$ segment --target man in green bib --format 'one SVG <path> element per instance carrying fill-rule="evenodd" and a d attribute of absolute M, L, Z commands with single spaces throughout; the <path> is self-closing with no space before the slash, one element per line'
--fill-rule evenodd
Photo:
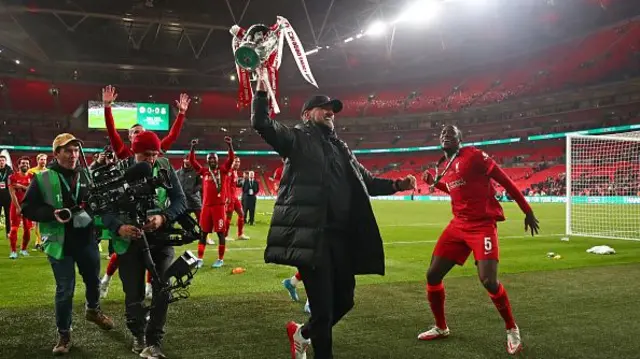
<path fill-rule="evenodd" d="M 80 209 L 88 194 L 88 177 L 78 166 L 80 140 L 67 132 L 57 136 L 53 142 L 53 151 L 56 160 L 47 171 L 39 172 L 28 188 L 21 206 L 23 215 L 27 218 L 39 223 L 43 242 L 42 246 L 51 265 L 56 283 L 55 305 L 56 323 L 60 339 L 53 350 L 53 355 L 63 355 L 68 353 L 71 346 L 72 304 L 75 288 L 76 264 L 86 286 L 86 305 L 85 318 L 105 330 L 113 329 L 114 325 L 113 321 L 102 313 L 99 304 L 99 288 L 100 256 L 91 218 L 87 213 Z"/>
<path fill-rule="evenodd" d="M 161 169 L 168 170 L 171 188 L 167 190 L 157 189 L 156 204 L 160 214 L 150 215 L 142 228 L 135 227 L 133 219 L 124 214 L 110 214 L 103 216 L 104 225 L 116 235 L 113 239 L 113 246 L 118 256 L 120 265 L 119 273 L 125 295 L 126 315 L 126 323 L 134 338 L 132 350 L 144 358 L 166 358 L 161 348 L 168 306 L 169 294 L 161 290 L 164 283 L 157 283 L 156 278 L 151 279 L 153 292 L 149 320 L 146 320 L 146 311 L 143 305 L 145 297 L 145 274 L 144 249 L 140 239 L 144 230 L 149 246 L 149 250 L 159 276 L 164 278 L 164 273 L 173 261 L 174 248 L 167 245 L 157 238 L 154 233 L 173 222 L 186 211 L 186 198 L 175 171 L 171 166 L 167 158 L 159 157 L 161 149 L 160 140 L 154 132 L 146 131 L 136 135 L 131 147 L 135 155 L 135 162 L 147 162 L 152 165 L 154 175 Z"/>

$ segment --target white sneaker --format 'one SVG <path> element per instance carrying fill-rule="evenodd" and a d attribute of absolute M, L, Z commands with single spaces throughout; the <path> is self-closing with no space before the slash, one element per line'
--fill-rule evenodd
<path fill-rule="evenodd" d="M 309 305 L 309 301 L 308 298 L 304 307 L 304 312 L 308 314 L 311 314 L 310 303 Z"/>
<path fill-rule="evenodd" d="M 100 284 L 100 298 L 102 299 L 106 298 L 108 293 L 110 281 L 111 278 L 109 276 L 105 275 L 101 281 Z"/>
<path fill-rule="evenodd" d="M 20 255 L 24 257 L 29 256 L 29 254 L 27 250 L 21 250 L 19 253 Z"/>
<path fill-rule="evenodd" d="M 448 327 L 444 329 L 438 328 L 437 326 L 433 326 L 428 330 L 419 334 L 418 336 L 418 340 L 428 341 L 438 339 L 445 338 L 449 336 L 450 335 L 450 331 Z"/>
<path fill-rule="evenodd" d="M 518 353 L 523 349 L 523 345 L 518 327 L 507 330 L 507 352 L 512 355 Z"/>
<path fill-rule="evenodd" d="M 249 240 L 250 238 L 250 237 L 244 234 L 243 234 L 239 236 L 238 235 L 238 240 Z"/>
<path fill-rule="evenodd" d="M 203 259 L 197 259 L 196 268 L 198 269 L 202 268 L 204 264 Z"/>
<path fill-rule="evenodd" d="M 288 322 L 287 325 L 287 333 L 289 338 L 291 354 L 292 359 L 307 359 L 306 351 L 311 343 L 310 339 L 306 339 L 301 335 L 301 331 L 302 325 L 298 324 L 294 322 Z"/>
<path fill-rule="evenodd" d="M 145 288 L 145 298 L 148 299 L 152 299 L 153 294 L 152 287 L 151 283 L 146 283 Z"/>
<path fill-rule="evenodd" d="M 209 238 L 206 240 L 207 244 L 211 245 L 215 245 L 215 241 L 212 239 Z"/>

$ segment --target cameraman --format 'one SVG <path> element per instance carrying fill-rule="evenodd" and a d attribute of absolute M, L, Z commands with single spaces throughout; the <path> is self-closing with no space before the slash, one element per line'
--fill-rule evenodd
<path fill-rule="evenodd" d="M 111 146 L 105 146 L 103 152 L 98 153 L 97 159 L 89 167 L 90 170 L 93 171 L 99 168 L 113 164 L 115 160 L 115 157 Z"/>
<path fill-rule="evenodd" d="M 145 358 L 166 358 L 161 349 L 169 298 L 167 293 L 161 290 L 166 283 L 157 283 L 156 278 L 152 279 L 153 295 L 151 305 L 149 323 L 146 322 L 146 311 L 143 306 L 145 295 L 145 267 L 143 244 L 139 240 L 144 230 L 148 241 L 150 253 L 161 278 L 166 270 L 172 262 L 174 255 L 173 247 L 165 245 L 154 233 L 177 219 L 186 209 L 186 199 L 181 186 L 174 170 L 167 159 L 159 156 L 161 149 L 161 141 L 154 132 L 146 131 L 136 135 L 132 145 L 136 163 L 147 162 L 153 166 L 154 175 L 161 169 L 168 170 L 172 188 L 168 190 L 157 189 L 157 204 L 162 214 L 150 215 L 141 230 L 133 224 L 135 219 L 118 214 L 108 214 L 103 217 L 105 226 L 118 235 L 113 238 L 114 248 L 119 257 L 120 268 L 119 272 L 125 294 L 126 316 L 127 326 L 134 337 L 132 350 Z"/>
<path fill-rule="evenodd" d="M 99 280 L 100 258 L 97 244 L 95 240 L 91 218 L 86 212 L 74 210 L 75 214 L 71 216 L 68 209 L 82 206 L 83 201 L 87 196 L 88 180 L 77 165 L 79 156 L 79 146 L 82 142 L 69 133 L 64 133 L 57 136 L 53 142 L 53 150 L 56 160 L 47 171 L 39 172 L 28 188 L 21 206 L 23 215 L 28 219 L 39 222 L 43 243 L 43 250 L 47 255 L 52 268 L 56 283 L 55 305 L 56 323 L 59 334 L 59 340 L 53 351 L 54 355 L 68 354 L 71 344 L 72 302 L 75 288 L 76 264 L 86 286 L 86 305 L 85 318 L 107 331 L 114 327 L 113 321 L 102 313 L 99 304 Z"/>

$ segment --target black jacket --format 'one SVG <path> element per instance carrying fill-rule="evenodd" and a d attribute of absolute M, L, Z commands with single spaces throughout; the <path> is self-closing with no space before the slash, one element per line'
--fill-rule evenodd
<path fill-rule="evenodd" d="M 0 180 L 4 185 L 0 186 L 0 202 L 6 203 L 10 203 L 11 199 L 9 190 L 8 179 L 13 173 L 12 169 L 9 165 L 5 165 L 5 167 L 0 170 Z"/>
<path fill-rule="evenodd" d="M 265 253 L 265 262 L 297 266 L 315 266 L 322 263 L 322 250 L 329 200 L 326 194 L 328 190 L 324 177 L 328 175 L 330 158 L 327 154 L 327 147 L 323 145 L 323 138 L 317 127 L 311 124 L 299 125 L 292 129 L 269 118 L 266 92 L 259 91 L 253 101 L 251 122 L 252 126 L 268 144 L 283 157 L 287 158 L 273 212 Z M 384 275 L 385 267 L 382 241 L 370 202 L 369 196 L 388 195 L 395 193 L 394 181 L 375 177 L 360 164 L 344 142 L 341 142 L 348 160 L 348 165 L 356 185 L 352 190 L 350 223 L 358 224 L 351 227 L 349 249 L 355 274 L 377 274 Z"/>
<path fill-rule="evenodd" d="M 201 191 L 202 193 L 202 178 L 192 167 L 184 168 L 184 167 L 177 171 L 177 176 L 185 194 L 187 202 L 187 209 L 191 210 L 202 209 Z"/>
<path fill-rule="evenodd" d="M 44 202 L 41 191 L 38 185 L 38 181 L 34 178 L 28 188 L 23 201 L 21 205 L 22 213 L 27 219 L 37 222 L 49 222 L 56 221 L 54 214 L 54 208 Z M 87 228 L 73 228 L 73 220 L 65 224 L 65 234 L 64 251 L 65 255 L 69 255 L 73 253 L 75 248 L 82 248 L 95 238 L 93 221 Z M 49 169 L 60 173 L 71 187 L 75 188 L 73 184 L 73 178 L 78 175 L 80 186 L 79 195 L 80 203 L 88 198 L 88 181 L 86 177 L 80 173 L 80 168 L 78 167 L 74 170 L 65 169 L 56 162 L 54 162 Z M 77 206 L 69 192 L 63 184 L 61 188 L 64 207 L 71 208 Z"/>
<path fill-rule="evenodd" d="M 258 179 L 254 178 L 252 184 L 254 185 L 250 186 L 251 181 L 247 178 L 248 179 L 242 179 L 243 183 L 242 184 L 242 196 L 243 198 L 248 197 L 254 197 L 258 194 L 259 190 L 259 184 Z M 253 189 L 253 194 L 250 195 L 249 192 L 250 189 Z"/>

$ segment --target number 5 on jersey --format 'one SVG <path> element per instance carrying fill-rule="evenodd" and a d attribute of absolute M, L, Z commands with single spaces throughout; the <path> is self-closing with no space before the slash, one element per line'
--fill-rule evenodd
<path fill-rule="evenodd" d="M 484 240 L 484 247 L 486 252 L 490 252 L 493 248 L 492 242 L 491 241 L 491 237 L 485 237 Z"/>

